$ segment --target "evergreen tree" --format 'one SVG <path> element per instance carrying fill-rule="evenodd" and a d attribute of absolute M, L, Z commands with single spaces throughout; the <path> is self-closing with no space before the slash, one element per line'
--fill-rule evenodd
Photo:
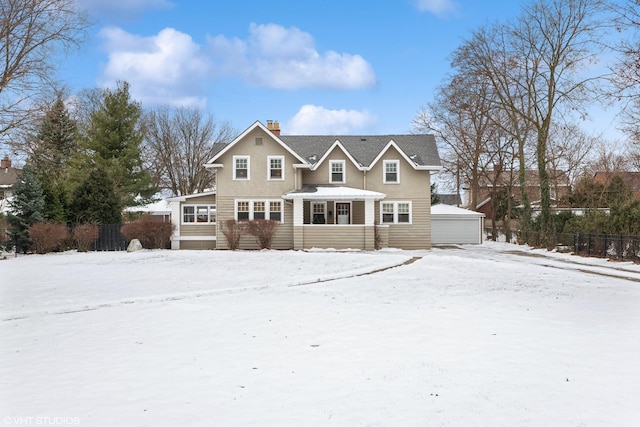
<path fill-rule="evenodd" d="M 142 110 L 140 104 L 131 100 L 129 93 L 129 85 L 125 82 L 119 82 L 115 90 L 106 89 L 103 93 L 102 105 L 91 113 L 89 125 L 87 131 L 87 147 L 92 156 L 91 160 L 105 171 L 114 185 L 116 197 L 115 202 L 122 208 L 147 202 L 156 191 L 151 185 L 151 175 L 144 167 L 141 152 L 141 144 L 143 140 L 143 134 L 140 125 Z"/>
<path fill-rule="evenodd" d="M 39 182 L 30 165 L 27 164 L 23 169 L 19 180 L 14 186 L 13 198 L 9 203 L 10 210 L 8 214 L 9 228 L 11 239 L 9 245 L 16 244 L 16 250 L 25 253 L 29 250 L 30 244 L 28 233 L 29 227 L 35 223 L 44 221 L 46 218 L 44 211 L 45 205 L 45 199 L 43 191 Z"/>
<path fill-rule="evenodd" d="M 60 94 L 57 99 L 43 117 L 39 126 L 32 145 L 29 161 L 42 185 L 45 196 L 45 210 L 48 218 L 58 222 L 66 222 L 69 195 L 71 191 L 70 184 L 70 174 L 71 160 L 78 152 L 78 139 L 77 124 L 70 116 Z"/>
<path fill-rule="evenodd" d="M 437 193 L 437 188 L 436 183 L 432 183 L 430 187 L 431 199 L 431 205 L 435 205 L 440 203 L 440 199 Z"/>
<path fill-rule="evenodd" d="M 100 167 L 96 167 L 90 173 L 84 182 L 75 189 L 73 195 L 71 203 L 71 213 L 73 223 L 79 223 L 118 224 L 122 221 L 121 208 L 116 196 L 114 184 L 108 175 Z"/>

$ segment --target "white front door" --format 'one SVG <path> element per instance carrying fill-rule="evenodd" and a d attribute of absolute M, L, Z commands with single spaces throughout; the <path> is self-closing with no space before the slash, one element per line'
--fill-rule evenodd
<path fill-rule="evenodd" d="M 350 224 L 350 203 L 336 203 L 336 224 Z"/>

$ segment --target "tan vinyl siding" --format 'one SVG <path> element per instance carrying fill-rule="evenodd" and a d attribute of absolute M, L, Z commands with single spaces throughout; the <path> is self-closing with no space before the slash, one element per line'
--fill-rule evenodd
<path fill-rule="evenodd" d="M 348 249 L 365 249 L 365 226 L 336 226 L 330 227 L 326 225 L 307 225 L 303 227 L 304 231 L 304 237 L 303 248 L 308 249 L 316 247 L 321 248 Z M 369 240 L 371 245 L 373 244 L 373 230 L 369 226 L 371 236 Z"/>
<path fill-rule="evenodd" d="M 199 250 L 208 249 L 216 249 L 216 241 L 180 241 L 180 248 L 183 249 Z"/>
<path fill-rule="evenodd" d="M 216 203 L 216 196 L 215 194 L 211 194 L 209 195 L 197 197 L 191 197 L 186 200 L 186 201 L 181 203 L 181 205 L 191 205 L 200 204 L 215 205 Z"/>
<path fill-rule="evenodd" d="M 290 202 L 282 201 L 284 212 L 284 223 L 279 225 L 275 236 L 272 249 L 289 249 L 293 248 L 293 208 Z M 223 233 L 222 234 L 223 221 L 231 219 L 235 219 L 235 201 L 236 197 L 227 196 L 223 197 L 219 196 L 217 208 L 218 219 L 217 223 L 218 227 L 218 249 L 229 249 Z M 259 249 L 254 237 L 246 234 L 241 241 L 241 249 Z M 254 196 L 243 196 L 238 199 L 248 199 L 263 200 L 266 198 L 262 195 Z M 272 197 L 274 201 L 280 197 Z"/>
<path fill-rule="evenodd" d="M 180 236 L 216 236 L 216 224 L 199 225 L 199 224 L 194 225 L 182 224 L 180 230 Z"/>
<path fill-rule="evenodd" d="M 419 249 L 429 249 L 431 245 L 430 199 L 423 198 L 418 200 L 412 200 L 412 224 L 384 224 L 388 229 L 388 247 L 397 248 L 408 250 Z M 381 202 L 376 202 L 376 221 L 380 224 L 380 206 Z M 385 199 L 383 202 L 389 202 L 394 200 Z"/>

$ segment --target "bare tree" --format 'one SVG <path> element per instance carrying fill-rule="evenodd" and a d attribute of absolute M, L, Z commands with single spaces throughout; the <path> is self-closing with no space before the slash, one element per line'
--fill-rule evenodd
<path fill-rule="evenodd" d="M 536 154 L 541 194 L 540 228 L 543 233 L 551 232 L 551 200 L 549 174 L 547 168 L 549 132 L 552 124 L 562 112 L 570 110 L 583 111 L 589 102 L 593 102 L 597 88 L 594 84 L 599 77 L 582 74 L 588 66 L 594 63 L 601 48 L 599 41 L 605 28 L 599 19 L 603 10 L 603 3 L 597 0 L 537 0 L 533 4 L 525 8 L 523 14 L 514 26 L 510 37 L 514 37 L 516 52 L 520 52 L 525 60 L 518 64 L 526 70 L 524 74 L 526 78 L 522 83 L 526 85 L 533 113 L 523 118 L 529 122 L 536 133 Z"/>
<path fill-rule="evenodd" d="M 77 0 L 1 0 L 0 5 L 0 137 L 4 137 L 12 130 L 21 126 L 37 106 L 33 102 L 34 98 L 51 86 L 56 64 L 56 55 L 68 53 L 70 49 L 78 47 L 83 41 L 90 23 L 86 14 L 78 9 Z"/>
<path fill-rule="evenodd" d="M 600 20 L 604 4 L 598 0 L 534 0 L 525 6 L 517 21 L 475 32 L 460 58 L 473 70 L 491 82 L 501 108 L 510 118 L 512 123 L 522 122 L 526 124 L 526 132 L 535 135 L 535 152 L 541 192 L 541 213 L 539 218 L 541 230 L 546 233 L 551 230 L 551 201 L 549 174 L 547 170 L 549 133 L 552 123 L 568 112 L 582 112 L 593 101 L 599 76 L 584 75 L 586 68 L 594 63 L 602 46 L 599 42 L 605 28 Z"/>
<path fill-rule="evenodd" d="M 548 165 L 551 171 L 557 173 L 561 171 L 568 177 L 569 185 L 573 185 L 583 169 L 584 169 L 590 156 L 600 140 L 596 137 L 587 135 L 576 123 L 558 124 L 556 123 L 551 126 L 549 133 L 549 146 Z M 559 195 L 557 187 L 555 193 Z M 556 186 L 558 181 L 553 181 Z"/>
<path fill-rule="evenodd" d="M 612 67 L 615 92 L 611 94 L 613 101 L 622 104 L 622 127 L 626 134 L 636 143 L 640 143 L 640 0 L 628 0 L 624 2 L 611 2 L 615 15 L 615 21 L 616 29 L 623 35 L 618 43 L 612 47 L 619 55 L 618 61 Z"/>
<path fill-rule="evenodd" d="M 527 189 L 527 170 L 530 165 L 532 156 L 530 138 L 532 133 L 530 124 L 527 120 L 523 120 L 523 116 L 529 116 L 532 108 L 527 87 L 520 84 L 525 78 L 521 69 L 516 66 L 519 60 L 513 50 L 511 44 L 509 26 L 502 24 L 494 24 L 483 27 L 473 32 L 470 38 L 454 51 L 453 58 L 453 63 L 463 74 L 486 81 L 490 85 L 495 105 L 491 111 L 498 117 L 492 120 L 501 128 L 503 137 L 507 140 L 515 142 L 517 149 L 518 180 L 520 192 L 520 200 L 523 207 L 520 224 L 521 230 L 528 230 L 531 222 L 531 209 Z"/>
<path fill-rule="evenodd" d="M 200 111 L 194 109 L 162 107 L 145 115 L 145 150 L 148 161 L 157 172 L 157 183 L 159 187 L 168 189 L 175 195 L 184 195 L 202 191 L 213 186 L 214 176 L 204 168 L 204 164 L 212 157 L 217 143 L 230 142 L 235 133 L 230 124 L 226 122 L 217 122 L 213 116 L 203 117 Z"/>
<path fill-rule="evenodd" d="M 498 128 L 493 124 L 489 110 L 491 107 L 490 92 L 486 82 L 466 75 L 456 74 L 439 87 L 434 100 L 427 108 L 423 108 L 413 121 L 413 130 L 417 132 L 427 131 L 435 134 L 439 143 L 445 171 L 455 177 L 456 187 L 459 193 L 462 182 L 470 187 L 470 208 L 475 209 L 478 204 L 480 178 L 491 163 L 495 152 L 489 149 L 491 142 L 498 139 Z"/>

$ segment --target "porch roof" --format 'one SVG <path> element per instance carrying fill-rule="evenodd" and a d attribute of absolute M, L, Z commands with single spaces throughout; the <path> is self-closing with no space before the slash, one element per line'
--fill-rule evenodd
<path fill-rule="evenodd" d="M 282 196 L 286 200 L 300 199 L 309 200 L 337 200 L 341 201 L 376 200 L 381 200 L 385 198 L 386 194 L 378 192 L 348 187 L 340 186 L 314 185 L 305 185 L 302 189 L 287 193 Z"/>

